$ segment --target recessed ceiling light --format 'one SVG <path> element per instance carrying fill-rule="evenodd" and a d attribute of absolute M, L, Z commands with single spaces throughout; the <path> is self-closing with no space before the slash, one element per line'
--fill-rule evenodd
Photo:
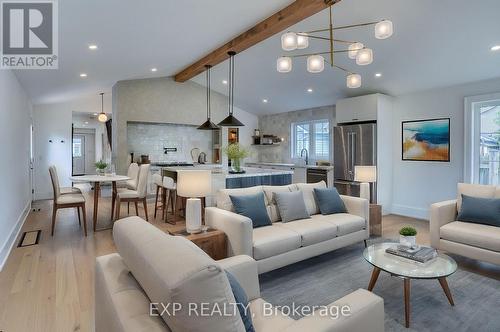
<path fill-rule="evenodd" d="M 98 46 L 94 44 L 91 44 L 87 47 L 91 50 L 97 50 L 98 48 Z"/>
<path fill-rule="evenodd" d="M 381 73 L 377 73 L 376 72 L 375 77 L 379 78 L 377 77 L 382 77 L 382 74 Z"/>
<path fill-rule="evenodd" d="M 82 73 L 81 72 L 80 77 L 84 78 L 88 76 L 87 75 L 86 73 Z"/>
<path fill-rule="evenodd" d="M 499 51 L 500 49 L 500 45 L 495 45 L 491 47 L 491 51 Z"/>
<path fill-rule="evenodd" d="M 98 113 L 93 113 L 94 116 L 98 116 Z"/>
<path fill-rule="evenodd" d="M 264 103 L 268 103 L 268 100 L 267 99 L 263 99 L 262 102 Z"/>
<path fill-rule="evenodd" d="M 222 80 L 222 84 L 227 85 L 228 83 L 228 81 L 226 80 Z"/>
<path fill-rule="evenodd" d="M 86 122 L 84 123 L 88 125 L 90 123 L 88 121 L 84 121 Z"/>
<path fill-rule="evenodd" d="M 157 72 L 157 68 L 152 68 L 151 71 L 153 72 Z"/>
<path fill-rule="evenodd" d="M 313 91 L 313 89 L 312 88 L 308 88 L 307 91 L 308 93 L 312 93 Z"/>

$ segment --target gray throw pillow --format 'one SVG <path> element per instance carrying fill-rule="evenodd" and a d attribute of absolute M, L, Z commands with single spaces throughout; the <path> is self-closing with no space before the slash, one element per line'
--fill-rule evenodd
<path fill-rule="evenodd" d="M 304 199 L 303 193 L 300 191 L 295 191 L 293 192 L 275 192 L 274 196 L 281 218 L 284 223 L 295 220 L 302 219 L 310 218 Z"/>
<path fill-rule="evenodd" d="M 457 219 L 458 221 L 476 223 L 500 227 L 500 199 L 474 197 L 462 194 L 462 204 Z"/>

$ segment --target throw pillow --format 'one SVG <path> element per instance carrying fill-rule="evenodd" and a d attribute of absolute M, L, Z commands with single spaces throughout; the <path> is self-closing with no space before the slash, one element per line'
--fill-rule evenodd
<path fill-rule="evenodd" d="M 500 227 L 500 198 L 487 198 L 475 197 L 462 194 L 462 204 L 457 219 L 459 221 L 476 223 Z"/>
<path fill-rule="evenodd" d="M 314 191 L 315 195 L 321 214 L 325 215 L 337 213 L 347 213 L 347 210 L 342 199 L 341 198 L 336 188 L 329 188 L 321 189 L 315 188 Z"/>
<path fill-rule="evenodd" d="M 264 192 L 259 193 L 250 195 L 234 196 L 230 195 L 230 198 L 233 205 L 236 213 L 242 215 L 251 219 L 254 228 L 271 225 L 272 224 L 267 211 L 264 198 Z"/>
<path fill-rule="evenodd" d="M 242 320 L 245 327 L 246 332 L 256 332 L 253 326 L 252 317 L 249 306 L 248 298 L 244 290 L 236 278 L 230 272 L 226 271 L 226 274 L 234 296 L 238 310 Z"/>
<path fill-rule="evenodd" d="M 275 192 L 273 197 L 277 204 L 281 219 L 283 223 L 295 220 L 302 219 L 310 218 L 307 208 L 305 204 L 303 193 L 300 191 L 296 191 L 294 192 Z"/>

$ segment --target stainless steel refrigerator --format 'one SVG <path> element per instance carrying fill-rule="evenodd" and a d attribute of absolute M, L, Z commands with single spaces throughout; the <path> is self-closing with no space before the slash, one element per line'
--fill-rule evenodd
<path fill-rule="evenodd" d="M 376 140 L 377 134 L 377 128 L 376 123 L 362 123 L 358 124 L 347 124 L 334 127 L 334 136 L 333 140 L 334 152 L 334 184 L 340 194 L 355 196 L 359 196 L 359 182 L 354 182 L 354 166 L 376 166 L 377 156 L 377 144 Z M 372 204 L 376 202 L 376 184 L 370 184 L 371 200 Z"/>

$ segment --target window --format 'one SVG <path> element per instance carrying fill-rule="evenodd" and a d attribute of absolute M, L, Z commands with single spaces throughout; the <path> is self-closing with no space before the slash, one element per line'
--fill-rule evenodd
<path fill-rule="evenodd" d="M 73 141 L 73 157 L 82 157 L 82 142 L 81 138 L 74 138 Z"/>
<path fill-rule="evenodd" d="M 329 160 L 330 156 L 330 126 L 328 120 L 316 120 L 318 121 L 313 121 L 297 123 L 293 123 L 291 127 L 292 134 L 291 155 L 292 158 L 300 158 L 302 150 L 305 149 L 308 151 L 309 159 L 314 160 L 324 159 Z"/>
<path fill-rule="evenodd" d="M 464 181 L 472 183 L 494 185 L 500 185 L 500 93 L 495 94 L 476 96 L 466 98 L 465 127 L 465 150 Z"/>
<path fill-rule="evenodd" d="M 479 168 L 479 184 L 485 184 L 496 185 L 500 184 L 499 178 L 500 172 L 500 100 L 497 105 L 483 106 L 479 108 L 480 117 Z"/>

